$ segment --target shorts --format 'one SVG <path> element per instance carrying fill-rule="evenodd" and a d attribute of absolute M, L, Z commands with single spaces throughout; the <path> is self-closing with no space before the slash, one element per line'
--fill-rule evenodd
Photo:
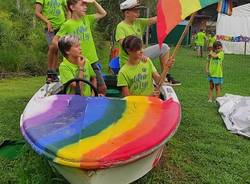
<path fill-rule="evenodd" d="M 103 77 L 101 71 L 100 67 L 98 66 L 98 62 L 95 62 L 91 64 L 92 67 L 96 75 L 97 82 L 97 86 L 101 86 L 105 85 L 105 82 Z"/>
<path fill-rule="evenodd" d="M 208 76 L 208 81 L 211 82 L 216 85 L 219 84 L 223 84 L 224 80 L 224 78 L 222 77 L 212 77 Z"/>
<path fill-rule="evenodd" d="M 148 47 L 143 50 L 145 51 L 143 51 L 145 56 L 149 57 L 152 60 L 160 58 L 158 57 L 163 57 L 164 55 L 170 51 L 170 49 L 168 45 L 164 43 L 163 44 L 161 48 L 159 46 L 159 44 L 158 44 L 151 46 Z"/>
<path fill-rule="evenodd" d="M 54 37 L 59 30 L 60 29 L 55 30 L 52 32 L 48 32 L 48 30 L 46 27 L 45 30 L 44 30 L 47 42 L 48 46 L 51 44 Z"/>

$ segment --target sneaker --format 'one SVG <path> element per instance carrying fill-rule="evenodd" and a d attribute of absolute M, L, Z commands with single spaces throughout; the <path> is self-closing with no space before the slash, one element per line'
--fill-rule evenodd
<path fill-rule="evenodd" d="M 168 78 L 168 75 L 165 81 L 165 84 L 168 85 L 173 86 L 177 86 L 181 85 L 181 82 L 176 80 L 172 77 L 169 76 Z"/>
<path fill-rule="evenodd" d="M 176 80 L 172 78 L 170 81 L 170 84 L 173 86 L 177 86 L 181 85 L 181 82 Z"/>
<path fill-rule="evenodd" d="M 212 99 L 209 99 L 208 102 L 211 103 L 213 102 Z"/>
<path fill-rule="evenodd" d="M 46 83 L 48 84 L 52 82 L 59 82 L 59 79 L 56 71 L 52 70 L 48 70 L 47 73 Z"/>

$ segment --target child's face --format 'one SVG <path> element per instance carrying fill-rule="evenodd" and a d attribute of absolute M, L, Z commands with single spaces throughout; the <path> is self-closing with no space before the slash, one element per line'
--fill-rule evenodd
<path fill-rule="evenodd" d="M 78 15 L 78 16 L 82 16 L 86 15 L 87 9 L 87 3 L 82 0 L 79 0 L 74 6 L 73 4 L 71 8 L 73 12 L 74 13 Z"/>
<path fill-rule="evenodd" d="M 140 10 L 138 9 L 129 9 L 131 10 L 127 10 L 126 14 L 127 18 L 130 18 L 128 19 L 135 21 L 138 17 L 139 19 L 140 14 Z"/>
<path fill-rule="evenodd" d="M 69 50 L 69 51 L 66 52 L 68 56 L 73 58 L 77 58 L 82 56 L 82 52 L 81 47 L 79 43 L 77 43 L 73 45 Z"/>
<path fill-rule="evenodd" d="M 222 50 L 222 46 L 218 46 L 213 50 L 216 52 L 218 52 Z"/>
<path fill-rule="evenodd" d="M 141 48 L 140 50 L 134 51 L 128 51 L 129 56 L 136 60 L 138 60 L 142 58 L 143 54 L 143 50 Z"/>

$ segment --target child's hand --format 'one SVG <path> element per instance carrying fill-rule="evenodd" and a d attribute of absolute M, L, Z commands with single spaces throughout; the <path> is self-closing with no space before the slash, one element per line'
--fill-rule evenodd
<path fill-rule="evenodd" d="M 78 58 L 78 64 L 79 68 L 83 68 L 85 64 L 85 61 L 84 56 L 83 58 L 82 56 Z"/>
<path fill-rule="evenodd" d="M 152 96 L 157 97 L 161 96 L 160 95 L 160 91 L 158 89 L 154 88 L 154 90 Z"/>
<path fill-rule="evenodd" d="M 47 28 L 48 32 L 53 32 L 53 28 L 51 22 L 48 21 L 47 24 Z"/>
<path fill-rule="evenodd" d="M 147 56 L 143 55 L 141 58 L 141 59 L 145 64 L 147 62 L 149 58 Z"/>
<path fill-rule="evenodd" d="M 165 65 L 167 67 L 170 69 L 173 65 L 175 60 L 174 58 L 170 57 Z"/>

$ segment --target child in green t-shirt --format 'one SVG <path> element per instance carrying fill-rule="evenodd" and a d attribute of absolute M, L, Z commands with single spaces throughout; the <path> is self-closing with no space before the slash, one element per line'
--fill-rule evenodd
<path fill-rule="evenodd" d="M 49 47 L 51 47 L 51 44 L 54 37 L 60 28 L 62 24 L 66 21 L 66 16 L 68 13 L 66 0 L 36 0 L 35 7 L 35 13 L 36 17 L 42 21 L 45 25 L 45 29 L 44 30 L 46 39 Z M 49 80 L 53 78 L 54 81 L 58 81 L 57 75 L 52 65 L 53 62 L 49 62 L 48 65 L 47 78 L 49 78 Z M 58 60 L 58 50 L 55 50 L 55 55 L 54 60 Z"/>
<path fill-rule="evenodd" d="M 123 65 L 118 74 L 118 78 L 117 87 L 121 87 L 123 96 L 135 95 L 142 96 L 159 96 L 159 90 L 154 89 L 153 80 L 157 83 L 158 83 L 161 77 L 159 75 L 150 59 L 149 58 L 147 62 L 142 61 L 143 54 L 142 47 L 142 40 L 139 38 L 135 36 L 128 36 L 123 40 L 122 47 L 127 54 L 128 54 L 128 58 L 127 62 Z M 173 64 L 173 60 L 169 60 L 166 65 L 165 67 L 171 68 L 172 64 Z"/>
<path fill-rule="evenodd" d="M 68 8 L 71 13 L 71 18 L 66 21 L 61 27 L 52 41 L 52 45 L 49 50 L 48 57 L 48 63 L 52 63 L 54 68 L 56 68 L 56 63 L 53 63 L 56 50 L 57 50 L 57 46 L 58 40 L 62 37 L 66 35 L 72 35 L 77 36 L 80 40 L 80 44 L 82 51 L 84 55 L 89 61 L 92 67 L 96 74 L 98 90 L 99 94 L 105 94 L 106 90 L 106 86 L 102 75 L 100 69 L 97 64 L 99 59 L 97 55 L 95 45 L 92 34 L 92 27 L 95 22 L 100 19 L 106 16 L 106 12 L 101 6 L 101 5 L 94 0 L 68 0 L 67 3 Z M 95 6 L 96 14 L 86 15 L 87 7 L 90 2 Z"/>
<path fill-rule="evenodd" d="M 60 80 L 63 84 L 74 78 L 81 78 L 85 79 L 89 81 L 95 86 L 96 86 L 96 79 L 95 74 L 88 60 L 82 56 L 81 48 L 80 45 L 80 41 L 78 37 L 72 36 L 68 35 L 70 36 L 65 36 L 59 39 L 58 45 L 59 49 L 65 58 L 59 67 L 60 76 Z M 91 89 L 89 85 L 86 85 L 81 82 L 80 83 L 81 94 L 85 96 L 91 96 L 92 94 Z M 74 82 L 72 83 L 71 83 L 70 87 L 67 91 L 68 94 L 73 94 L 77 86 L 75 82 Z"/>
<path fill-rule="evenodd" d="M 215 33 L 211 33 L 210 37 L 208 37 L 208 51 L 212 51 L 213 49 L 213 44 L 214 44 L 216 40 L 216 36 Z"/>
<path fill-rule="evenodd" d="M 45 32 L 48 45 L 50 45 L 52 40 L 56 33 L 60 28 L 60 27 L 66 20 L 67 9 L 67 5 L 66 0 L 36 0 L 35 9 L 35 14 L 37 18 L 41 20 L 44 24 L 46 24 Z"/>
<path fill-rule="evenodd" d="M 141 40 L 143 37 L 143 35 L 147 27 L 151 25 L 156 24 L 157 20 L 157 16 L 152 17 L 148 18 L 139 18 L 140 14 L 140 9 L 143 8 L 138 0 L 124 0 L 120 5 L 120 10 L 122 11 L 123 15 L 123 20 L 117 25 L 115 35 L 115 40 L 119 43 L 120 49 L 119 59 L 120 63 L 120 67 L 124 65 L 128 59 L 128 55 L 126 53 L 122 48 L 122 43 L 125 37 L 132 35 L 139 37 Z M 152 60 L 159 59 L 160 63 L 161 70 L 163 71 L 163 67 L 167 62 L 169 57 L 170 49 L 168 45 L 164 43 L 163 43 L 161 49 L 159 45 L 160 44 L 153 45 L 143 49 L 144 53 L 143 59 L 146 60 L 148 57 Z M 165 81 L 170 85 L 181 85 L 181 83 L 168 74 L 166 79 Z"/>
<path fill-rule="evenodd" d="M 195 38 L 195 42 L 197 50 L 197 56 L 203 57 L 203 48 L 205 44 L 207 38 L 206 37 L 205 31 L 202 29 L 201 28 L 200 32 L 197 33 Z"/>
<path fill-rule="evenodd" d="M 206 71 L 208 75 L 209 87 L 210 85 L 209 90 L 208 101 L 211 102 L 212 102 L 213 98 L 213 93 L 214 87 L 216 90 L 216 96 L 219 97 L 221 92 L 221 84 L 222 84 L 224 80 L 223 75 L 223 67 L 224 53 L 222 49 L 222 44 L 220 41 L 216 41 L 213 45 L 213 51 L 210 52 L 208 56 L 209 56 L 210 60 L 207 62 L 206 67 Z"/>

